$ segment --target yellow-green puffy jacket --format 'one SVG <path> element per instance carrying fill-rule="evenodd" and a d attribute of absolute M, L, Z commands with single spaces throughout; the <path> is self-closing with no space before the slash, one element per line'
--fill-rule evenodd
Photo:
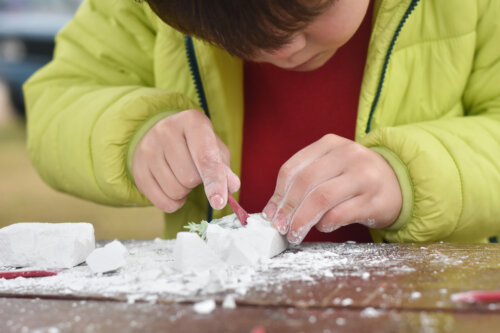
<path fill-rule="evenodd" d="M 356 140 L 382 154 L 395 170 L 403 192 L 403 206 L 398 220 L 389 228 L 372 232 L 375 239 L 394 242 L 455 241 L 481 242 L 500 233 L 500 0 L 381 0 L 376 2 L 373 27 L 361 93 L 357 121 Z M 159 119 L 189 108 L 205 109 L 210 115 L 216 132 L 232 151 L 231 166 L 236 173 L 240 173 L 243 117 L 242 61 L 201 41 L 188 38 L 164 24 L 145 5 L 132 0 L 86 0 L 70 23 L 58 34 L 54 60 L 33 76 L 25 86 L 28 117 L 28 145 L 31 158 L 42 178 L 54 188 L 103 204 L 123 206 L 140 206 L 151 204 L 137 189 L 130 172 L 131 160 L 138 141 Z M 166 216 L 166 237 L 173 237 L 185 222 L 207 219 L 208 204 L 202 189 L 195 189 L 182 209 Z M 229 213 L 228 209 L 214 213 L 214 218 Z"/>

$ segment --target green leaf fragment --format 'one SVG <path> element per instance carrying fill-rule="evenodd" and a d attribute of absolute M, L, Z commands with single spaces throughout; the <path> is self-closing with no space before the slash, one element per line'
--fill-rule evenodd
<path fill-rule="evenodd" d="M 194 232 L 198 234 L 202 239 L 206 241 L 206 235 L 207 229 L 209 224 L 214 224 L 226 229 L 236 229 L 242 227 L 240 222 L 234 214 L 227 216 L 217 219 L 213 219 L 210 223 L 204 220 L 199 223 L 189 222 L 187 226 L 183 227 L 190 232 Z"/>

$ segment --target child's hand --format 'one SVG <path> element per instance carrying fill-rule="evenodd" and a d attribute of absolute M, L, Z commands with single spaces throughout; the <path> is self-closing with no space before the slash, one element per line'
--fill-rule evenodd
<path fill-rule="evenodd" d="M 174 212 L 183 206 L 187 196 L 192 189 L 203 182 L 206 194 L 212 207 L 216 209 L 221 209 L 226 206 L 228 189 L 232 192 L 238 191 L 240 184 L 239 178 L 230 170 L 230 155 L 229 150 L 221 140 L 214 133 L 211 122 L 203 113 L 197 110 L 187 110 L 161 120 L 149 130 L 139 143 L 133 157 L 133 176 L 138 189 L 157 207 L 166 212 Z"/>
<path fill-rule="evenodd" d="M 377 153 L 353 141 L 330 134 L 298 152 L 283 165 L 278 176 L 275 192 L 263 211 L 265 215 L 282 234 L 288 233 L 289 242 L 299 244 L 315 224 L 318 231 L 331 232 L 342 226 L 354 223 L 361 223 L 373 228 L 382 228 L 391 225 L 399 215 L 402 203 L 401 190 L 397 179 L 390 165 Z"/>

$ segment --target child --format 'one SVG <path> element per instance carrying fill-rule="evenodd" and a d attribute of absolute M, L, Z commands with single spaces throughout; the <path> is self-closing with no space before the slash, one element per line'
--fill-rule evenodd
<path fill-rule="evenodd" d="M 54 60 L 29 80 L 25 87 L 28 112 L 29 153 L 42 178 L 57 189 L 105 204 L 129 206 L 153 204 L 166 212 L 166 237 L 174 237 L 186 222 L 206 219 L 212 212 L 205 199 L 218 211 L 226 205 L 228 188 L 231 193 L 241 188 L 242 205 L 252 210 L 260 210 L 292 243 L 300 243 L 313 227 L 334 237 L 339 227 L 359 223 L 369 227 L 376 241 L 404 242 L 453 241 L 483 242 L 500 233 L 500 51 L 497 40 L 500 36 L 500 2 L 483 0 L 437 1 L 415 0 L 288 0 L 222 1 L 148 0 L 149 5 L 131 0 L 87 0 L 67 27 L 58 36 Z M 360 239 L 360 229 L 352 229 L 349 235 L 336 240 Z M 213 213 L 216 218 L 228 213 L 227 208 Z"/>

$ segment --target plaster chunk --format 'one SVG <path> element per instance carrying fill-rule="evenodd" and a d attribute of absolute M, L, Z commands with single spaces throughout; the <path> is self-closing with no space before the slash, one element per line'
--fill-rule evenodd
<path fill-rule="evenodd" d="M 194 311 L 199 314 L 208 314 L 212 312 L 216 308 L 216 304 L 214 300 L 213 299 L 209 299 L 211 300 L 202 301 L 194 304 L 193 307 Z"/>
<path fill-rule="evenodd" d="M 198 273 L 218 267 L 223 266 L 223 262 L 221 260 L 214 252 L 197 234 L 188 232 L 179 232 L 177 236 L 174 248 L 174 268 L 182 272 L 193 272 Z"/>
<path fill-rule="evenodd" d="M 279 254 L 288 248 L 288 242 L 268 221 L 262 218 L 260 214 L 253 214 L 248 218 L 246 227 L 242 227 L 232 214 L 206 226 L 206 244 L 196 233 L 178 233 L 176 244 L 174 249 L 175 267 L 182 272 L 192 271 L 197 273 L 225 265 L 236 266 L 250 266 L 271 258 Z"/>
<path fill-rule="evenodd" d="M 226 309 L 235 309 L 236 307 L 236 303 L 234 297 L 235 296 L 230 295 L 226 295 L 226 296 L 223 301 L 222 307 Z"/>
<path fill-rule="evenodd" d="M 87 257 L 86 262 L 87 264 L 94 273 L 103 273 L 112 271 L 116 270 L 121 267 L 126 265 L 126 259 L 128 255 L 128 251 L 122 243 L 117 240 L 114 240 L 103 247 L 96 249 Z"/>
<path fill-rule="evenodd" d="M 288 243 L 285 237 L 283 236 L 258 214 L 252 214 L 247 221 L 247 226 L 235 229 L 226 229 L 214 224 L 207 227 L 207 245 L 224 261 L 230 265 L 253 265 L 264 259 L 269 259 L 279 254 L 288 248 Z"/>
<path fill-rule="evenodd" d="M 35 222 L 31 223 L 17 223 L 0 229 L 0 266 L 23 267 L 64 268 L 71 268 L 85 261 L 88 255 L 94 250 L 95 246 L 94 229 L 92 224 L 88 223 L 39 223 Z"/>

